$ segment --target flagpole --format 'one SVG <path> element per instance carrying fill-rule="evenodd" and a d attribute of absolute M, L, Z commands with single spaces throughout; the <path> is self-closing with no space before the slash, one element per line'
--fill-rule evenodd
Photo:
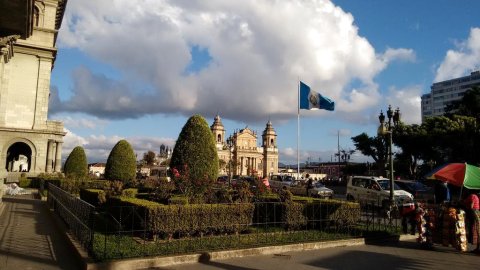
<path fill-rule="evenodd" d="M 299 148 L 300 142 L 299 144 L 300 132 L 300 123 L 299 125 L 300 117 L 300 80 L 298 77 L 298 94 L 297 99 L 298 103 L 297 117 L 297 180 L 299 180 L 300 176 L 300 170 L 299 153 Z"/>

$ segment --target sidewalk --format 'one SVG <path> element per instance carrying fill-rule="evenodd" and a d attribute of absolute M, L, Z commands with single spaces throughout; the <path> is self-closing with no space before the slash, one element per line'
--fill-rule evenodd
<path fill-rule="evenodd" d="M 44 202 L 34 198 L 32 194 L 28 195 L 10 196 L 4 196 L 3 201 L 0 205 L 0 269 L 4 270 L 13 269 L 80 269 L 80 263 L 74 255 L 65 239 L 61 234 L 52 219 L 52 217 Z"/>

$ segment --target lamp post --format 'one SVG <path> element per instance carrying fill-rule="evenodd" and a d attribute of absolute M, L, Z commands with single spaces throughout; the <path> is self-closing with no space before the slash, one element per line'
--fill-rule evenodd
<path fill-rule="evenodd" d="M 229 187 L 231 187 L 232 171 L 232 155 L 234 143 L 234 138 L 233 140 L 232 136 L 229 136 L 226 141 L 228 147 L 229 155 L 229 175 L 228 179 Z"/>
<path fill-rule="evenodd" d="M 390 188 L 390 203 L 392 207 L 394 204 L 394 182 L 393 159 L 393 128 L 399 124 L 400 120 L 400 111 L 398 107 L 394 112 L 392 109 L 390 104 L 387 111 L 388 122 L 385 122 L 385 116 L 381 110 L 379 118 L 380 125 L 378 129 L 378 136 L 384 136 L 388 135 L 389 143 L 388 151 L 389 159 L 389 164 L 390 170 L 389 168 Z"/>

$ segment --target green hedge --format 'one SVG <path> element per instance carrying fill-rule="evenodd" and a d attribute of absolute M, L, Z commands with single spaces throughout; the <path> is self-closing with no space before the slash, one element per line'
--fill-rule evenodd
<path fill-rule="evenodd" d="M 333 225 L 338 226 L 349 226 L 355 224 L 360 218 L 360 206 L 356 203 L 334 200 L 329 200 L 314 198 L 294 196 L 293 202 L 287 203 L 279 203 L 278 197 L 270 195 L 261 197 L 262 202 L 256 203 L 255 208 L 254 218 L 253 222 L 257 224 L 273 224 L 276 226 L 282 226 L 287 229 L 298 229 L 306 227 L 311 228 L 322 228 Z"/>
<path fill-rule="evenodd" d="M 138 193 L 138 189 L 134 188 L 128 188 L 123 190 L 122 191 L 122 196 L 132 198 L 136 198 L 136 196 Z"/>
<path fill-rule="evenodd" d="M 172 197 L 168 199 L 168 204 L 171 205 L 185 205 L 189 204 L 189 198 L 184 196 L 172 196 Z"/>
<path fill-rule="evenodd" d="M 79 195 L 80 193 L 80 199 L 90 204 L 95 206 L 99 206 L 101 204 L 102 200 L 102 198 L 105 198 L 105 193 L 103 190 L 97 189 L 81 189 Z"/>
<path fill-rule="evenodd" d="M 18 186 L 22 188 L 28 188 L 32 187 L 32 179 L 24 177 L 21 177 L 19 180 Z"/>
<path fill-rule="evenodd" d="M 154 235 L 163 235 L 171 237 L 174 235 L 196 235 L 213 234 L 234 233 L 246 230 L 251 224 L 254 208 L 253 204 L 206 204 L 184 205 L 162 205 L 151 201 L 121 197 L 116 197 L 109 199 L 110 211 L 117 220 L 123 219 L 124 223 L 127 227 L 132 226 L 132 229 L 146 229 Z M 137 219 L 127 219 L 123 217 L 135 215 Z"/>

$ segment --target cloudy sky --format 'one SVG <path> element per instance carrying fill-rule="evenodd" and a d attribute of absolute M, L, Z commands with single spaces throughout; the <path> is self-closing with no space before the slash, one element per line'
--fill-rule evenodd
<path fill-rule="evenodd" d="M 297 95 L 299 79 L 336 102 L 335 111 L 300 111 L 300 146 L 301 160 L 330 161 L 337 150 L 338 133 L 340 149 L 354 149 L 350 138 L 363 132 L 374 135 L 378 124 L 378 113 L 390 104 L 401 109 L 403 122 L 420 123 L 420 96 L 428 91 L 433 82 L 465 75 L 480 67 L 480 24 L 478 18 L 480 2 L 436 0 L 422 1 L 281 0 L 205 1 L 179 0 L 70 0 L 68 4 L 57 44 L 59 49 L 52 77 L 49 118 L 63 121 L 68 132 L 65 138 L 64 157 L 78 144 L 85 148 L 90 162 L 105 160 L 114 144 L 125 137 L 140 155 L 149 150 L 158 151 L 160 144 L 172 146 L 186 121 L 193 114 L 202 114 L 210 124 L 217 113 L 221 116 L 228 134 L 247 126 L 261 133 L 270 119 L 277 131 L 281 162 L 296 163 L 297 139 Z M 351 161 L 366 161 L 360 154 L 354 154 Z"/>

